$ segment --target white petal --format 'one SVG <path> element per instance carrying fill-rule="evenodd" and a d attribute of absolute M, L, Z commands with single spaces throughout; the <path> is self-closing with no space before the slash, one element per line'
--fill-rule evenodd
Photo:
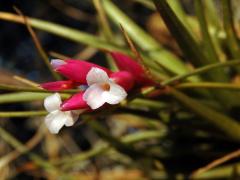
<path fill-rule="evenodd" d="M 62 103 L 61 98 L 59 94 L 60 93 L 56 93 L 52 95 L 45 98 L 44 101 L 44 106 L 47 111 L 50 112 L 54 111 L 59 109 L 61 104 Z"/>
<path fill-rule="evenodd" d="M 80 109 L 82 110 L 74 110 L 65 112 L 65 113 L 69 113 L 69 117 L 67 121 L 65 122 L 65 126 L 72 126 L 78 119 L 80 114 L 86 110 L 84 109 Z"/>
<path fill-rule="evenodd" d="M 72 113 L 71 111 L 66 111 L 68 112 L 64 112 L 67 118 L 65 122 L 65 126 L 72 126 L 75 122 L 77 119 L 75 118 L 73 118 Z"/>
<path fill-rule="evenodd" d="M 66 64 L 66 62 L 62 60 L 58 59 L 52 59 L 51 62 L 51 66 L 55 69 L 64 64 Z"/>
<path fill-rule="evenodd" d="M 120 86 L 114 83 L 109 83 L 110 87 L 110 90 L 109 91 L 105 91 L 102 95 L 103 98 L 105 102 L 109 103 L 110 104 L 117 104 L 122 101 L 122 100 L 126 98 L 127 94 L 125 90 Z"/>
<path fill-rule="evenodd" d="M 102 99 L 102 95 L 104 91 L 101 87 L 100 84 L 95 84 L 91 85 L 84 93 L 83 96 L 83 100 L 87 102 L 86 103 L 92 108 L 90 109 L 96 109 L 102 106 L 105 102 L 103 98 Z"/>
<path fill-rule="evenodd" d="M 97 68 L 91 68 L 91 69 L 88 73 L 86 77 L 87 82 L 89 86 L 96 83 L 101 83 L 108 82 L 109 80 L 109 78 L 107 74 L 104 70 Z"/>
<path fill-rule="evenodd" d="M 68 116 L 63 112 L 59 111 L 55 111 L 50 113 L 46 116 L 45 121 L 45 123 L 51 133 L 56 134 L 57 134 L 62 127 L 63 127 L 66 122 L 68 118 Z"/>

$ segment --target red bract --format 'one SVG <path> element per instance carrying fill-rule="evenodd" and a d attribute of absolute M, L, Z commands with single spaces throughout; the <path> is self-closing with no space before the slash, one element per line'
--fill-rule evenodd
<path fill-rule="evenodd" d="M 50 91 L 58 91 L 62 90 L 71 89 L 74 87 L 74 82 L 70 80 L 65 80 L 67 81 L 59 81 L 44 83 L 40 85 L 43 88 Z"/>
<path fill-rule="evenodd" d="M 110 76 L 111 79 L 116 83 L 121 86 L 127 91 L 129 91 L 134 85 L 134 79 L 131 73 L 130 73 L 126 71 L 120 71 L 118 72 L 112 73 Z"/>
<path fill-rule="evenodd" d="M 111 72 L 109 69 L 99 66 L 95 64 L 84 61 L 76 60 L 68 60 L 64 61 L 58 60 L 53 60 L 51 63 L 56 71 L 71 80 L 79 83 L 86 84 L 86 76 L 90 69 L 94 67 L 104 70 L 108 75 L 112 73 Z"/>
<path fill-rule="evenodd" d="M 154 81 L 149 78 L 141 65 L 140 65 L 134 60 L 130 57 L 124 54 L 117 52 L 110 52 L 111 55 L 115 61 L 119 69 L 119 70 L 123 71 L 127 71 L 127 72 L 131 73 L 134 78 L 135 82 L 139 85 L 147 86 L 150 85 L 154 85 Z"/>
<path fill-rule="evenodd" d="M 72 96 L 67 100 L 62 103 L 61 105 L 61 109 L 62 111 L 66 111 L 80 109 L 90 109 L 89 107 L 83 99 L 83 96 L 84 92 L 80 92 Z"/>

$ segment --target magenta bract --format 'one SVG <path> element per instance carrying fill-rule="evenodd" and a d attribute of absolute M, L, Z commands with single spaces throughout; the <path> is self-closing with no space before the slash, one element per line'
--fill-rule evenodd
<path fill-rule="evenodd" d="M 127 71 L 132 74 L 136 83 L 140 85 L 152 85 L 154 84 L 153 80 L 150 79 L 146 74 L 144 70 L 141 65 L 140 65 L 134 60 L 130 57 L 121 53 L 117 52 L 110 52 L 111 55 L 115 61 L 118 67 L 121 71 Z"/>
<path fill-rule="evenodd" d="M 87 84 L 86 80 L 86 76 L 88 72 L 89 72 L 92 67 L 96 67 L 103 70 L 108 74 L 109 74 L 112 72 L 106 68 L 99 66 L 95 64 L 84 61 L 76 60 L 66 60 L 65 63 L 56 67 L 55 70 L 69 79 L 76 82 L 84 84 Z"/>
<path fill-rule="evenodd" d="M 72 110 L 83 109 L 89 109 L 89 107 L 83 99 L 83 96 L 84 92 L 80 92 L 76 94 L 75 94 L 61 104 L 61 110 L 64 111 Z"/>
<path fill-rule="evenodd" d="M 134 78 L 132 74 L 126 71 L 121 71 L 113 73 L 110 76 L 111 79 L 116 83 L 121 86 L 127 91 L 129 91 L 134 85 Z"/>
<path fill-rule="evenodd" d="M 43 88 L 50 91 L 59 91 L 73 88 L 74 87 L 74 83 L 72 81 L 68 80 L 64 81 L 59 81 L 44 83 L 40 85 Z"/>

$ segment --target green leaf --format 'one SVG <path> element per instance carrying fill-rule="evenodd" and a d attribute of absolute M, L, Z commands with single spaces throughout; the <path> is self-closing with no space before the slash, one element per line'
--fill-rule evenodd
<path fill-rule="evenodd" d="M 208 65 L 198 68 L 194 69 L 192 72 L 181 75 L 176 76 L 166 80 L 162 82 L 161 81 L 161 85 L 168 85 L 175 82 L 186 79 L 187 77 L 192 76 L 198 74 L 198 75 L 204 73 L 213 69 L 218 68 L 230 66 L 235 66 L 240 65 L 240 60 L 232 60 L 230 61 L 218 63 L 216 63 Z"/>
<path fill-rule="evenodd" d="M 233 119 L 218 112 L 198 102 L 182 93 L 181 92 L 171 88 L 171 89 L 170 93 L 178 100 L 189 109 L 193 111 L 195 113 L 203 118 L 207 121 L 212 124 L 219 129 L 226 135 L 233 140 L 237 141 L 238 143 L 240 140 L 240 124 Z"/>
<path fill-rule="evenodd" d="M 52 95 L 54 93 L 43 93 L 27 92 L 19 92 L 17 93 L 11 93 L 0 95 L 0 104 L 7 103 L 24 102 L 40 100 L 42 100 L 48 96 Z M 70 97 L 70 94 L 61 94 L 61 95 L 62 98 L 66 98 Z"/>
<path fill-rule="evenodd" d="M 197 43 L 189 33 L 170 7 L 166 0 L 153 0 L 158 10 L 166 24 L 168 28 L 177 42 L 179 46 L 182 50 L 184 54 L 188 59 L 190 61 L 197 67 L 204 65 L 210 64 L 215 62 L 214 59 L 209 58 L 202 52 L 200 47 Z M 213 96 L 216 97 L 226 108 L 230 108 L 233 106 L 238 105 L 240 104 L 237 99 L 239 99 L 238 95 L 223 90 L 219 90 L 215 92 L 214 91 Z M 212 72 L 207 72 L 203 75 L 206 80 L 215 81 L 220 81 L 218 82 L 226 81 L 224 70 L 221 74 L 219 71 L 210 71 Z"/>
<path fill-rule="evenodd" d="M 102 1 L 104 9 L 108 15 L 113 21 L 117 25 L 121 24 L 138 46 L 141 47 L 145 54 L 161 64 L 163 67 L 172 72 L 176 74 L 182 74 L 188 72 L 189 70 L 185 64 L 173 54 L 165 49 L 152 37 L 140 27 L 131 19 L 109 0 L 106 0 Z"/>
<path fill-rule="evenodd" d="M 121 46 L 117 45 L 112 42 L 109 42 L 101 38 L 82 31 L 71 28 L 54 23 L 41 20 L 33 18 L 28 18 L 28 22 L 32 27 L 45 31 L 76 42 L 81 43 L 100 49 L 111 51 L 116 51 L 131 55 L 131 51 L 128 49 Z M 18 23 L 24 23 L 22 18 L 19 16 L 9 13 L 4 12 L 0 12 L 0 19 L 1 19 Z M 142 57 L 144 58 L 145 62 L 151 69 L 155 69 L 161 77 L 165 78 L 167 74 L 163 74 L 162 70 L 158 67 L 155 64 L 151 59 L 150 57 L 146 57 L 143 53 Z"/>
<path fill-rule="evenodd" d="M 28 23 L 33 27 L 65 38 L 79 43 L 83 43 L 90 46 L 101 49 L 105 49 L 115 51 L 119 51 L 125 53 L 129 52 L 127 50 L 122 47 L 116 45 L 112 43 L 110 43 L 105 40 L 101 39 L 101 38 L 81 31 L 54 23 L 34 18 L 28 18 Z M 22 18 L 20 16 L 5 12 L 0 12 L 0 19 L 11 21 L 19 23 L 24 23 Z"/>
<path fill-rule="evenodd" d="M 0 117 L 27 117 L 38 116 L 42 116 L 47 114 L 47 111 L 41 110 L 43 111 L 18 111 L 4 112 L 0 112 Z"/>
<path fill-rule="evenodd" d="M 234 30 L 233 13 L 231 7 L 231 1 L 229 0 L 222 0 L 223 16 L 224 27 L 227 37 L 226 42 L 228 46 L 229 52 L 230 50 L 231 56 L 235 59 L 239 59 L 240 57 L 240 50 L 236 33 L 235 28 Z M 240 72 L 240 68 L 238 67 L 234 69 L 238 70 L 236 71 L 239 72 Z"/>
<path fill-rule="evenodd" d="M 172 0 L 168 0 L 168 2 L 170 6 L 179 19 L 185 27 L 186 29 L 196 41 L 197 39 L 197 38 L 195 34 L 192 29 L 193 24 L 190 24 L 189 18 L 187 18 L 187 16 L 182 7 L 181 2 L 181 1 Z"/>
<path fill-rule="evenodd" d="M 207 19 L 209 23 L 210 23 L 212 27 L 216 28 L 216 31 L 220 31 L 222 30 L 221 25 L 219 20 L 220 20 L 217 12 L 217 8 L 215 2 L 210 0 L 211 1 L 207 0 L 202 0 L 203 6 L 204 4 L 205 12 L 207 12 Z"/>
<path fill-rule="evenodd" d="M 165 23 L 173 36 L 182 50 L 184 54 L 188 59 L 190 61 L 197 67 L 211 63 L 213 62 L 209 61 L 201 51 L 201 48 L 189 33 L 169 5 L 166 1 L 167 0 L 154 0 L 154 2 Z"/>
<path fill-rule="evenodd" d="M 213 61 L 211 62 L 219 62 L 219 60 L 213 45 L 212 40 L 209 33 L 208 28 L 207 20 L 206 20 L 204 8 L 202 1 L 203 0 L 197 0 L 195 1 L 194 2 L 196 15 L 197 15 L 200 25 L 202 36 L 202 40 L 203 46 L 205 47 L 206 55 L 209 56 L 207 57 Z M 219 73 L 223 73 L 222 69 Z"/>

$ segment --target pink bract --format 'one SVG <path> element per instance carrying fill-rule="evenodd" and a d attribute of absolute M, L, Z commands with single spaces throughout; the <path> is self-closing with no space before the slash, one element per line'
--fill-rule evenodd
<path fill-rule="evenodd" d="M 121 71 L 113 73 L 110 76 L 111 79 L 116 83 L 121 86 L 127 91 L 129 91 L 134 85 L 134 78 L 132 74 L 126 71 Z"/>
<path fill-rule="evenodd" d="M 40 85 L 43 88 L 50 91 L 59 91 L 68 89 L 72 89 L 74 86 L 74 85 L 73 81 L 67 80 L 65 81 L 59 81 L 44 83 Z"/>
<path fill-rule="evenodd" d="M 111 74 L 111 71 L 108 69 L 98 65 L 84 61 L 76 60 L 66 60 L 65 63 L 60 65 L 55 68 L 55 70 L 69 79 L 73 81 L 78 82 L 82 84 L 87 84 L 86 80 L 86 76 L 88 72 L 89 72 L 91 68 L 96 67 L 105 71 L 108 75 Z"/>
<path fill-rule="evenodd" d="M 124 54 L 117 52 L 110 52 L 111 55 L 115 61 L 118 67 L 121 71 L 127 71 L 133 75 L 135 82 L 139 85 L 153 85 L 154 83 L 154 81 L 149 78 L 145 72 L 141 65 L 140 65 L 134 60 L 130 57 Z"/>
<path fill-rule="evenodd" d="M 75 94 L 61 104 L 61 110 L 64 111 L 74 110 L 81 109 L 89 109 L 89 106 L 85 103 L 87 102 L 83 100 L 83 96 L 84 92 L 80 92 L 76 94 Z"/>

